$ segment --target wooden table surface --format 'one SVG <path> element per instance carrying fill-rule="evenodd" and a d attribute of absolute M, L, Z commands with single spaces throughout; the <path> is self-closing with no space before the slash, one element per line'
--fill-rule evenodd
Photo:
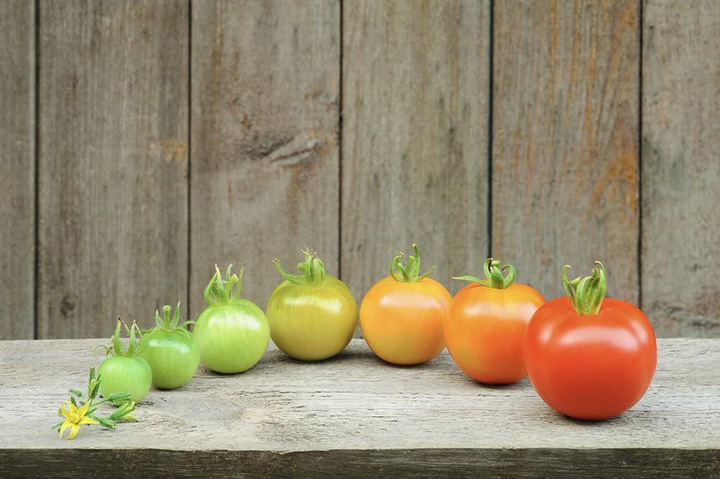
<path fill-rule="evenodd" d="M 527 379 L 511 386 L 483 386 L 464 376 L 446 353 L 421 367 L 395 367 L 375 358 L 362 340 L 354 340 L 340 356 L 317 364 L 292 361 L 272 346 L 260 363 L 242 375 L 220 375 L 201 369 L 188 385 L 176 391 L 151 391 L 137 409 L 138 423 L 123 423 L 113 432 L 97 426 L 84 427 L 73 441 L 60 440 L 51 426 L 58 421 L 57 408 L 70 387 L 84 389 L 88 368 L 100 362 L 91 355 L 92 347 L 104 340 L 0 341 L 0 477 L 39 477 L 50 474 L 62 477 L 80 477 L 94 471 L 136 477 L 419 477 L 574 476 L 597 477 L 617 474 L 641 477 L 720 477 L 720 339 L 668 339 L 659 341 L 658 371 L 648 392 L 636 406 L 616 419 L 592 423 L 568 419 L 548 408 L 535 393 Z"/>

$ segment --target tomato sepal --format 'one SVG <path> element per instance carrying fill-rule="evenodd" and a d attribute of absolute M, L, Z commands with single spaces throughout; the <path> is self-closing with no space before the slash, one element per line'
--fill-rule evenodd
<path fill-rule="evenodd" d="M 435 266 L 433 266 L 425 273 L 421 275 L 420 270 L 421 259 L 419 249 L 416 243 L 412 245 L 414 254 L 408 257 L 404 266 L 402 260 L 405 255 L 401 252 L 395 255 L 390 262 L 389 271 L 389 276 L 393 279 L 398 282 L 412 283 L 419 282 L 428 277 L 434 270 Z"/>
<path fill-rule="evenodd" d="M 473 276 L 467 276 L 452 277 L 456 280 L 473 282 L 482 286 L 497 289 L 505 289 L 512 285 L 516 278 L 516 269 L 511 265 L 500 266 L 500 261 L 489 257 L 484 263 L 483 267 L 485 276 L 483 279 Z"/>
<path fill-rule="evenodd" d="M 139 341 L 136 339 L 136 335 L 142 337 L 142 332 L 134 321 L 130 328 L 119 318 L 118 318 L 115 332 L 111 338 L 111 346 L 99 345 L 93 349 L 93 355 L 98 350 L 103 350 L 106 357 L 135 357 L 140 355 L 142 351 Z M 129 338 L 127 347 L 121 340 L 120 336 L 123 325 Z"/>
<path fill-rule="evenodd" d="M 606 294 L 606 278 L 604 266 L 600 261 L 595 261 L 595 267 L 592 271 L 590 276 L 584 277 L 578 277 L 573 280 L 568 280 L 567 271 L 571 266 L 565 265 L 562 270 L 562 283 L 571 301 L 573 307 L 579 315 L 595 315 L 599 312 Z"/>
<path fill-rule="evenodd" d="M 308 248 L 300 251 L 306 256 L 304 262 L 298 264 L 296 269 L 303 274 L 297 275 L 286 272 L 281 266 L 277 258 L 272 260 L 278 272 L 285 280 L 298 285 L 313 284 L 320 285 L 324 283 L 326 274 L 326 270 L 323 262 L 317 255 L 315 251 Z"/>
<path fill-rule="evenodd" d="M 204 292 L 204 298 L 209 305 L 224 305 L 241 299 L 242 284 L 245 268 L 245 264 L 242 265 L 239 275 L 231 272 L 233 264 L 230 264 L 226 269 L 224 278 L 217 264 L 215 266 L 216 273 L 208 284 Z"/>

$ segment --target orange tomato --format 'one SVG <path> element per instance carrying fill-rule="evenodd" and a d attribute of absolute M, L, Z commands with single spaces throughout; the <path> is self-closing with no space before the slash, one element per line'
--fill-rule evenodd
<path fill-rule="evenodd" d="M 401 264 L 401 255 L 397 255 L 391 264 L 390 276 L 384 278 L 371 287 L 361 303 L 359 315 L 360 326 L 366 342 L 376 355 L 387 362 L 400 365 L 411 365 L 423 363 L 437 356 L 444 348 L 443 328 L 452 296 L 441 283 L 427 277 L 431 270 L 423 276 L 419 276 L 420 255 L 416 245 L 413 245 L 415 256 L 408 257 L 407 268 Z"/>
<path fill-rule="evenodd" d="M 543 296 L 533 288 L 524 284 L 514 283 L 515 273 L 512 266 L 499 267 L 499 262 L 489 259 L 485 262 L 486 279 L 481 280 L 474 277 L 463 277 L 458 279 L 474 281 L 457 293 L 450 306 L 448 320 L 445 326 L 445 341 L 452 357 L 462 371 L 476 381 L 493 384 L 504 384 L 518 381 L 526 375 L 522 349 L 528 324 L 536 310 L 545 303 Z M 506 278 L 502 274 L 502 270 L 511 271 Z"/>

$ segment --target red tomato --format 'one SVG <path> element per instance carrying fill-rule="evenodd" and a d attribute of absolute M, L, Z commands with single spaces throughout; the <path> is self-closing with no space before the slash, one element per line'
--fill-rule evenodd
<path fill-rule="evenodd" d="M 536 391 L 548 405 L 567 416 L 588 420 L 602 420 L 621 414 L 639 401 L 649 387 L 655 371 L 657 354 L 655 335 L 649 321 L 639 309 L 627 302 L 615 299 L 605 299 L 605 274 L 601 263 L 597 262 L 592 276 L 567 282 L 566 272 L 567 266 L 563 269 L 563 281 L 570 297 L 561 297 L 548 302 L 535 313 L 528 327 L 525 344 L 525 359 L 529 377 Z"/>
<path fill-rule="evenodd" d="M 381 280 L 371 287 L 363 299 L 359 313 L 361 330 L 366 341 L 374 353 L 382 359 L 388 362 L 401 365 L 412 365 L 426 362 L 441 353 L 445 346 L 443 338 L 443 324 L 446 318 L 451 296 L 442 284 L 427 277 L 431 270 L 419 277 L 420 259 L 418 247 L 414 244 L 415 256 L 409 256 L 406 268 L 401 263 L 401 255 L 396 255 L 391 264 L 391 275 Z"/>
<path fill-rule="evenodd" d="M 474 277 L 455 278 L 474 282 L 458 292 L 451 303 L 448 320 L 445 326 L 445 341 L 449 351 L 455 362 L 468 376 L 483 383 L 500 384 L 516 382 L 526 376 L 522 349 L 528 323 L 535 312 L 545 301 L 541 294 L 534 289 L 524 284 L 514 283 L 515 273 L 514 268 L 508 265 L 500 269 L 499 262 L 489 258 L 485 264 L 486 279 L 481 280 Z M 509 270 L 508 277 L 503 277 L 502 270 Z"/>

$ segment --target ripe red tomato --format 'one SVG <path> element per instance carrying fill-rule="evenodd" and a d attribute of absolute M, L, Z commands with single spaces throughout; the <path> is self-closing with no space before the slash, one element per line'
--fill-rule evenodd
<path fill-rule="evenodd" d="M 402 266 L 401 253 L 393 258 L 390 268 L 390 276 L 384 278 L 371 287 L 363 299 L 360 308 L 360 324 L 363 336 L 374 353 L 385 361 L 400 365 L 411 365 L 423 363 L 437 356 L 444 349 L 443 326 L 452 297 L 443 285 L 427 277 L 433 268 L 420 277 L 420 256 L 417 246 L 413 245 L 415 256 L 408 257 L 407 266 Z"/>
<path fill-rule="evenodd" d="M 456 278 L 473 282 L 455 295 L 450 306 L 449 316 L 445 326 L 445 341 L 452 357 L 462 371 L 472 378 L 483 383 L 504 384 L 515 382 L 525 377 L 526 373 L 522 349 L 528 323 L 535 312 L 545 301 L 541 294 L 531 287 L 524 284 L 514 283 L 515 271 L 512 266 L 506 264 L 501 270 L 499 262 L 489 258 L 484 267 L 486 278 L 482 280 L 471 276 Z M 507 277 L 503 277 L 503 271 L 508 271 Z"/>
<path fill-rule="evenodd" d="M 601 262 L 596 262 L 597 266 L 590 277 L 568 281 L 566 275 L 567 265 L 563 270 L 563 282 L 569 295 L 549 301 L 535 313 L 528 327 L 525 344 L 525 359 L 529 377 L 536 391 L 549 406 L 570 417 L 587 420 L 602 420 L 621 414 L 639 401 L 649 387 L 655 371 L 657 354 L 655 335 L 649 321 L 639 309 L 627 302 L 609 298 L 605 298 L 605 273 Z"/>

